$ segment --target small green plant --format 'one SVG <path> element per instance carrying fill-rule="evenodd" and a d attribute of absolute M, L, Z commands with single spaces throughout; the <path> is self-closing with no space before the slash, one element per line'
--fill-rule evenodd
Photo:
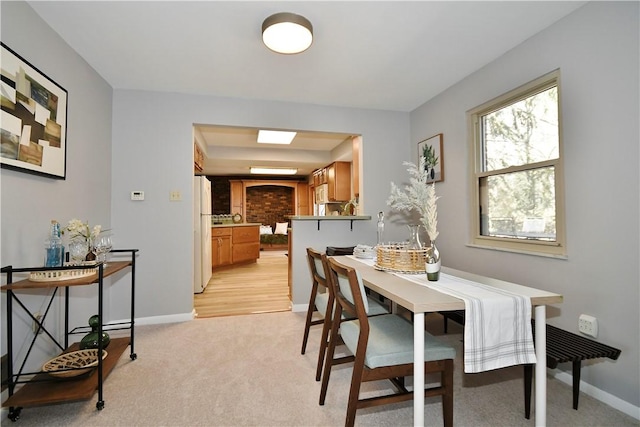
<path fill-rule="evenodd" d="M 428 171 L 434 168 L 438 164 L 439 158 L 435 154 L 435 150 L 433 146 L 429 145 L 425 145 L 423 149 L 423 156 L 425 160 L 425 170 Z"/>

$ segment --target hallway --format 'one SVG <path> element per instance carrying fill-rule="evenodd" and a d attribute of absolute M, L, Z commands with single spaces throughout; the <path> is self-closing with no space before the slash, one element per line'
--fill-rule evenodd
<path fill-rule="evenodd" d="M 270 312 L 291 311 L 291 303 L 289 297 L 286 251 L 261 251 L 257 262 L 214 271 L 213 275 L 207 287 L 203 293 L 194 295 L 194 307 L 198 318 L 216 317 Z"/>

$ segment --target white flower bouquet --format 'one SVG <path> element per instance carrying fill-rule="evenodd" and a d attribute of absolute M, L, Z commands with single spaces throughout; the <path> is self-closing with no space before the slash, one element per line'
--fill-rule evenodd
<path fill-rule="evenodd" d="M 435 183 L 427 184 L 429 177 L 425 167 L 425 157 L 420 155 L 420 161 L 418 166 L 410 162 L 403 162 L 403 165 L 408 166 L 407 170 L 410 176 L 410 184 L 405 187 L 403 192 L 395 183 L 391 182 L 391 194 L 387 201 L 392 210 L 410 213 L 415 210 L 420 216 L 420 220 L 433 244 L 438 236 L 437 225 L 437 197 L 435 191 Z"/>

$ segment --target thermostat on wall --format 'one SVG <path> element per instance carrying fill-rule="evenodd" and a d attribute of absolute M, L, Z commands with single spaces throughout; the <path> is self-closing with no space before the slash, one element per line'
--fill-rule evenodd
<path fill-rule="evenodd" d="M 131 194 L 131 200 L 134 201 L 140 201 L 144 200 L 144 191 L 132 191 Z"/>

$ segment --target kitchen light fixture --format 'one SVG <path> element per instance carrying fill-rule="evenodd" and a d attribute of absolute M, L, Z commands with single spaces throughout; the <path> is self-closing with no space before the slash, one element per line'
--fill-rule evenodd
<path fill-rule="evenodd" d="M 283 12 L 272 15 L 265 19 L 262 25 L 262 36 L 264 44 L 271 50 L 278 53 L 287 54 L 296 54 L 304 51 L 312 44 L 313 36 L 313 29 L 309 20 L 302 16 L 291 13 Z"/>
<path fill-rule="evenodd" d="M 280 175 L 293 175 L 297 173 L 297 169 L 293 168 L 282 168 L 260 167 L 250 167 L 250 174 L 257 174 Z"/>
<path fill-rule="evenodd" d="M 290 144 L 296 135 L 296 132 L 284 131 L 263 130 L 259 130 L 258 133 L 257 143 L 280 144 Z"/>

